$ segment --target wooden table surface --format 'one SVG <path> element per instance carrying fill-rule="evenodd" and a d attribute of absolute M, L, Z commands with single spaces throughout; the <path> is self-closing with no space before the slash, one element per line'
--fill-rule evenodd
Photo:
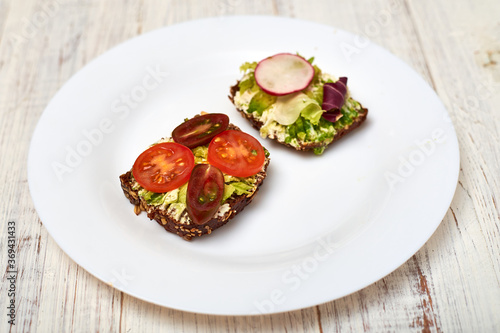
<path fill-rule="evenodd" d="M 0 257 L 4 268 L 0 291 L 0 332 L 151 332 L 155 331 L 218 332 L 475 332 L 500 332 L 500 83 L 500 2 L 496 0 L 438 0 L 310 1 L 176 0 L 81 1 L 75 0 L 2 0 L 0 4 L 0 164 L 1 204 Z M 314 307 L 281 314 L 243 317 L 201 315 L 156 306 L 127 295 L 96 279 L 72 261 L 58 246 L 48 233 L 33 206 L 27 183 L 27 156 L 31 136 L 44 109 L 57 91 L 69 78 L 90 61 L 119 43 L 154 29 L 194 19 L 227 15 L 256 15 L 293 17 L 330 25 L 368 37 L 406 62 L 432 86 L 447 108 L 456 130 L 460 147 L 461 163 L 458 186 L 450 208 L 436 232 L 420 250 L 402 266 L 381 280 L 349 296 Z M 9 324 L 9 231 L 10 221 L 14 222 L 17 273 L 15 305 L 15 325 Z"/>

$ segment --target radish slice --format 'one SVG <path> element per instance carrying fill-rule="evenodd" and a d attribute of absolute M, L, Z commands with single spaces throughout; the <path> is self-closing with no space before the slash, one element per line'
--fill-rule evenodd
<path fill-rule="evenodd" d="M 306 60 L 300 56 L 288 53 L 280 53 L 262 60 L 258 64 L 255 70 L 255 77 L 257 85 L 268 94 L 276 96 L 282 96 L 303 90 L 310 84 L 314 76 L 314 67 Z"/>

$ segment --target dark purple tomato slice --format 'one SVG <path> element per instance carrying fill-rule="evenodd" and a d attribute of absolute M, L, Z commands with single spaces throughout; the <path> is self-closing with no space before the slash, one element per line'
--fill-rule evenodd
<path fill-rule="evenodd" d="M 175 142 L 186 146 L 192 149 L 198 146 L 208 144 L 213 137 L 227 129 L 229 122 L 229 118 L 226 114 L 213 113 L 211 114 L 207 114 L 195 117 L 183 123 L 175 128 L 172 133 L 172 136 Z"/>
<path fill-rule="evenodd" d="M 187 203 L 187 210 L 189 215 L 195 224 L 201 225 L 207 222 L 212 218 L 219 208 L 222 200 L 224 189 L 224 177 L 222 172 L 217 167 L 207 164 L 198 164 L 193 169 L 189 180 L 186 199 Z"/>

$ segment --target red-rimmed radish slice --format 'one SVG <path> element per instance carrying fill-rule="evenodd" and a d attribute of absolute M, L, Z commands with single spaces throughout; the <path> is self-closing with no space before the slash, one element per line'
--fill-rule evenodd
<path fill-rule="evenodd" d="M 267 58 L 259 62 L 255 70 L 255 79 L 258 86 L 265 92 L 271 95 L 280 96 L 290 94 L 305 89 L 311 82 L 314 76 L 314 67 L 305 59 L 298 55 L 287 53 L 280 53 Z"/>

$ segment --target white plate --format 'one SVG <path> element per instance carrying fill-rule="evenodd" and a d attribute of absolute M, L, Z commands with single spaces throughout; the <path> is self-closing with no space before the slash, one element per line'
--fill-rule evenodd
<path fill-rule="evenodd" d="M 382 48 L 366 43 L 353 55 L 341 50 L 360 41 L 353 35 L 331 27 L 292 19 L 271 17 L 231 17 L 206 19 L 171 26 L 142 35 L 116 47 L 88 64 L 65 84 L 46 108 L 34 133 L 29 153 L 28 172 L 30 189 L 38 213 L 52 237 L 73 260 L 99 279 L 126 293 L 147 301 L 176 309 L 209 314 L 240 315 L 280 312 L 302 308 L 333 300 L 361 289 L 390 273 L 412 256 L 432 235 L 447 211 L 457 184 L 459 165 L 459 152 L 455 132 L 445 109 L 433 90 L 412 69 Z M 143 214 L 135 216 L 131 205 L 121 191 L 118 176 L 129 169 L 140 152 L 157 139 L 170 135 L 171 130 L 184 119 L 202 111 L 227 113 L 234 123 L 255 136 L 259 136 L 239 115 L 227 98 L 229 87 L 240 77 L 239 66 L 246 61 L 255 61 L 278 52 L 298 52 L 306 57 L 314 56 L 316 64 L 331 74 L 348 77 L 352 95 L 370 109 L 368 119 L 362 127 L 327 149 L 323 156 L 296 152 L 268 140 L 260 140 L 270 150 L 272 159 L 267 178 L 254 202 L 226 226 L 205 237 L 189 242 L 167 232 Z"/>

